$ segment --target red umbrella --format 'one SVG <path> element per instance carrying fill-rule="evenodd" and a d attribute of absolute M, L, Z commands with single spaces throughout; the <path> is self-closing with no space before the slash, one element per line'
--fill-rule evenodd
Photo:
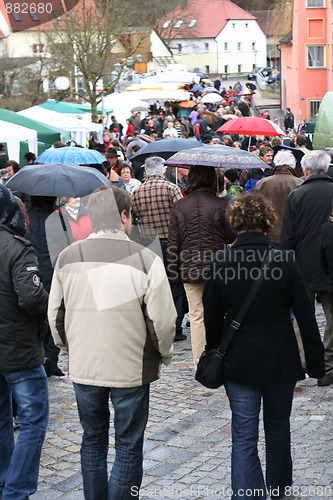
<path fill-rule="evenodd" d="M 284 136 L 285 134 L 280 127 L 270 120 L 265 119 L 258 117 L 240 117 L 236 120 L 230 120 L 217 129 L 217 132 L 231 133 L 247 135 L 253 136 L 254 135 L 277 136 Z"/>

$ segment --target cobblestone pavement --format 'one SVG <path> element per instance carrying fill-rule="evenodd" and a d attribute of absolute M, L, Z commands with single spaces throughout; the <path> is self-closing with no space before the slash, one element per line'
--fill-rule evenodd
<path fill-rule="evenodd" d="M 174 359 L 170 366 L 163 369 L 161 379 L 151 385 L 150 417 L 145 437 L 144 456 L 144 477 L 140 497 L 145 500 L 157 498 L 194 499 L 230 499 L 230 460 L 231 448 L 230 411 L 224 389 L 210 390 L 204 388 L 194 380 L 189 339 L 175 344 Z M 291 421 L 294 470 L 293 499 L 333 499 L 332 409 L 333 386 L 318 388 L 315 380 L 309 378 L 297 384 Z M 42 454 L 38 492 L 33 496 L 33 500 L 50 500 L 57 499 L 70 500 L 83 499 L 82 482 L 80 471 L 80 454 L 81 428 L 79 423 L 72 384 L 67 377 L 60 378 L 52 377 L 49 381 L 50 407 L 50 417 L 47 435 Z M 264 455 L 264 433 L 260 425 L 259 451 L 262 459 Z M 113 430 L 111 427 L 109 460 L 111 468 L 113 457 Z M 63 370 L 67 371 L 67 356 L 62 354 L 60 364 Z M 321 330 L 324 324 L 322 312 L 317 315 Z"/>

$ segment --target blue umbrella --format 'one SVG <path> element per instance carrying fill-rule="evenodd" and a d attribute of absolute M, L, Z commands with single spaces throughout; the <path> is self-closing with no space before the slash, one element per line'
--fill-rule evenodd
<path fill-rule="evenodd" d="M 203 87 L 200 85 L 196 85 L 189 90 L 191 91 L 196 91 L 203 90 Z"/>
<path fill-rule="evenodd" d="M 79 165 L 100 164 L 105 161 L 105 157 L 102 154 L 95 150 L 81 148 L 72 146 L 72 147 L 51 148 L 46 150 L 36 159 L 36 163 L 43 163 L 74 164 Z"/>
<path fill-rule="evenodd" d="M 70 164 L 45 164 L 41 165 L 30 165 L 23 168 L 18 172 L 7 182 L 6 186 L 13 191 L 19 191 L 34 196 L 51 196 L 82 197 L 88 195 L 97 188 L 103 186 L 110 186 L 110 181 L 102 174 L 97 169 L 93 168 Z"/>

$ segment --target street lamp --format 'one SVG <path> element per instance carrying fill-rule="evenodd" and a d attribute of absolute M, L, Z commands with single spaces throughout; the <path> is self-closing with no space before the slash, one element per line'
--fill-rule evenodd
<path fill-rule="evenodd" d="M 135 56 L 137 63 L 138 61 L 138 72 L 140 75 L 140 64 L 143 58 L 144 57 L 140 54 L 138 54 Z"/>

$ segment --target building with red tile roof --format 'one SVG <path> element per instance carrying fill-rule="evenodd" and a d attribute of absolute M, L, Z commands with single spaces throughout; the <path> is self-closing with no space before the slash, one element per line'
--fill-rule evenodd
<path fill-rule="evenodd" d="M 255 16 L 245 11 L 229 0 L 193 0 L 182 2 L 181 6 L 166 15 L 160 28 L 160 32 L 163 39 L 169 38 L 169 45 L 177 62 L 185 64 L 189 70 L 197 68 L 206 73 L 245 73 L 251 71 L 254 66 L 266 66 L 266 37 L 259 25 Z"/>

